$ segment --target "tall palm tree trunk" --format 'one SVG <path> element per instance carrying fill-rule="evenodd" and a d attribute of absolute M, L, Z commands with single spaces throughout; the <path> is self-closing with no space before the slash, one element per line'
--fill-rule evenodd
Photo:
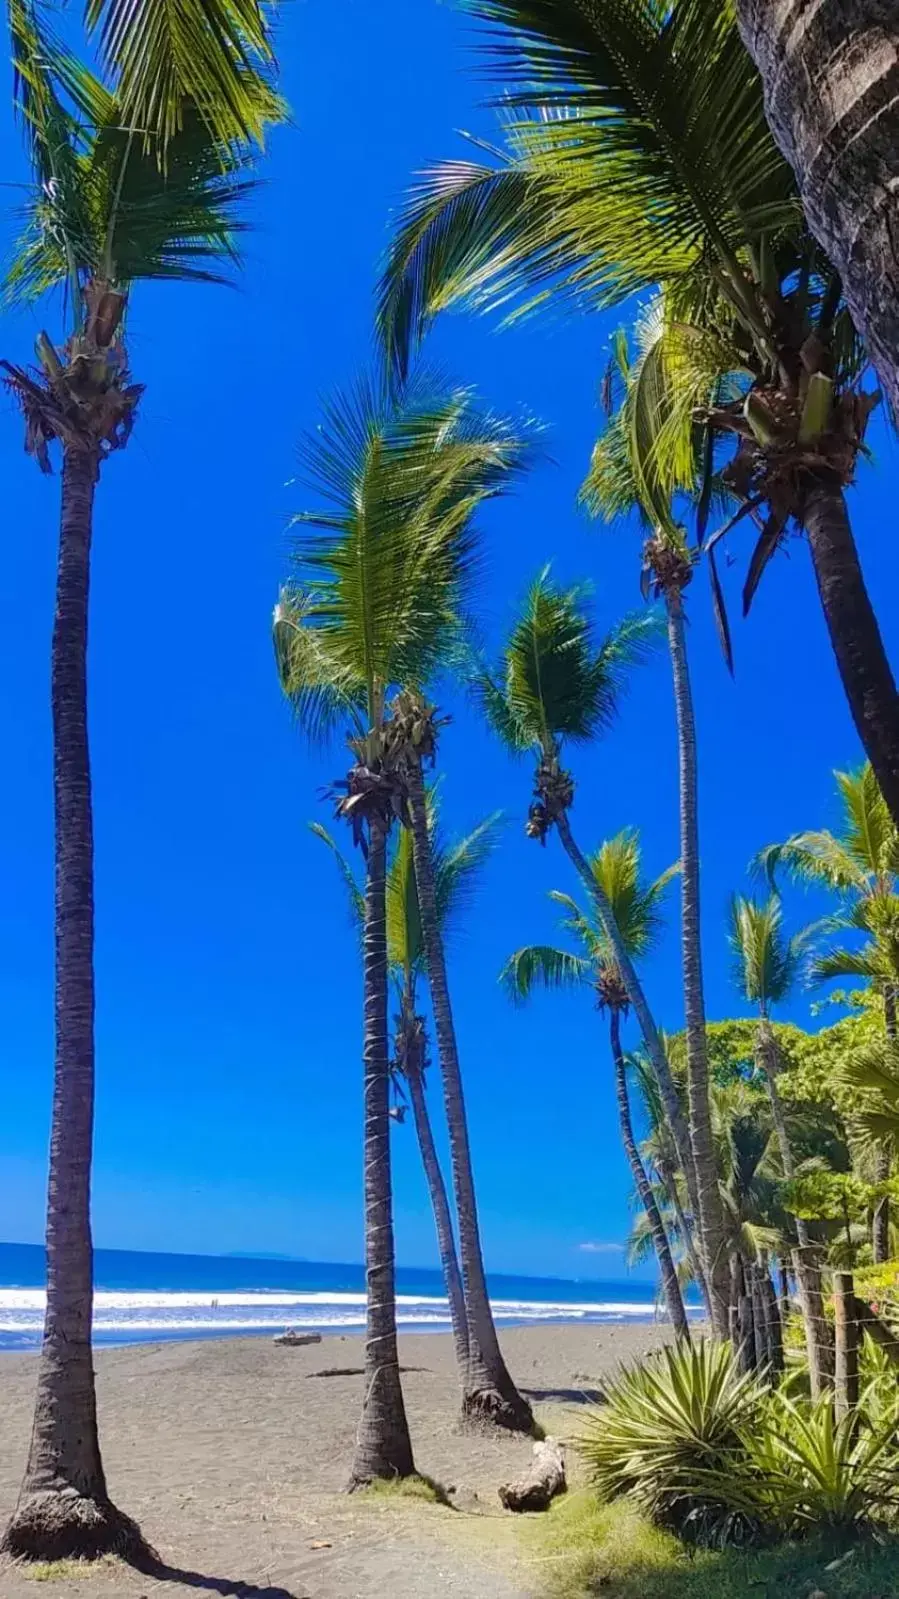
<path fill-rule="evenodd" d="M 896 227 L 896 194 L 899 187 L 899 14 L 891 0 L 819 0 L 811 7 L 802 0 L 736 0 L 742 36 L 763 78 L 767 116 L 778 144 L 795 171 L 808 224 L 840 274 L 853 319 L 866 342 L 895 415 L 899 415 L 899 231 Z"/>
<path fill-rule="evenodd" d="M 508 1429 L 530 1433 L 533 1429 L 533 1416 L 527 1401 L 520 1395 L 508 1371 L 499 1346 L 488 1298 L 481 1246 L 463 1090 L 441 932 L 437 912 L 425 789 L 420 759 L 411 753 L 408 762 L 408 787 L 415 872 L 448 1126 L 459 1233 L 461 1268 L 468 1330 L 469 1358 L 463 1393 L 463 1414 L 475 1422 L 494 1422 Z"/>
<path fill-rule="evenodd" d="M 371 818 L 365 896 L 363 960 L 364 1002 L 364 1180 L 367 1305 L 365 1360 L 365 1393 L 349 1487 L 362 1486 L 378 1478 L 395 1479 L 415 1474 L 400 1377 L 395 1312 L 395 1277 L 391 1179 L 388 1052 L 386 911 L 385 898 L 387 831 L 380 819 Z"/>
<path fill-rule="evenodd" d="M 93 504 L 99 465 L 96 452 L 68 449 L 64 455 L 61 522 L 51 672 L 54 759 L 55 853 L 55 1071 L 50 1148 L 46 1238 L 47 1302 L 30 1450 L 19 1501 L 2 1543 L 7 1551 L 30 1558 L 95 1557 L 111 1550 L 132 1556 L 141 1548 L 140 1530 L 109 1501 L 99 1445 L 92 1349 L 93 1265 L 90 1213 L 90 1188 L 94 1111 L 94 937 L 92 805 L 87 720 L 87 662 L 89 575 Z"/>
<path fill-rule="evenodd" d="M 794 1217 L 798 1246 L 796 1254 L 796 1275 L 799 1286 L 808 1358 L 813 1390 L 817 1393 L 830 1384 L 834 1370 L 833 1341 L 824 1306 L 822 1276 L 815 1247 L 805 1219 Z M 756 1063 L 764 1079 L 785 1178 L 790 1182 L 795 1176 L 795 1160 L 777 1081 L 780 1064 L 777 1042 L 767 1016 L 761 1015 L 756 1030 Z"/>
<path fill-rule="evenodd" d="M 874 1264 L 881 1264 L 890 1259 L 890 1204 L 888 1195 L 884 1195 L 877 1203 L 872 1221 L 872 1251 Z M 890 985 L 884 985 L 883 992 L 885 1030 L 889 1046 L 895 1047 L 897 1040 L 896 990 Z M 889 1142 L 880 1142 L 877 1147 L 875 1159 L 875 1182 L 886 1183 L 891 1176 L 892 1162 L 892 1151 Z"/>
<path fill-rule="evenodd" d="M 627 1085 L 626 1065 L 621 1045 L 619 1012 L 613 1006 L 610 1011 L 610 1043 L 615 1072 L 616 1097 L 623 1145 L 637 1192 L 646 1214 L 658 1261 L 665 1301 L 674 1331 L 679 1340 L 690 1341 L 689 1325 L 665 1227 L 650 1183 L 641 1159 L 634 1134 Z"/>
<path fill-rule="evenodd" d="M 682 910 L 682 952 L 685 1008 L 690 1146 L 695 1169 L 699 1241 L 709 1293 L 713 1329 L 722 1339 L 729 1334 L 730 1269 L 711 1121 L 707 1044 L 701 950 L 699 837 L 698 832 L 698 774 L 694 710 L 687 655 L 682 591 L 677 587 L 665 590 L 669 644 L 672 664 L 678 740 Z"/>
<path fill-rule="evenodd" d="M 450 1311 L 455 1351 L 461 1379 L 465 1382 L 469 1356 L 468 1333 L 462 1285 L 456 1252 L 452 1221 L 447 1192 L 434 1140 L 421 1071 L 409 1063 L 407 1055 L 406 1076 L 423 1166 L 434 1216 L 439 1251 Z"/>
<path fill-rule="evenodd" d="M 688 1129 L 670 1067 L 644 992 L 632 960 L 619 931 L 610 902 L 595 877 L 586 858 L 574 838 L 567 813 L 563 811 L 556 817 L 556 824 L 563 847 L 584 886 L 594 903 L 643 1037 L 672 1133 L 677 1154 L 685 1179 L 691 1210 L 696 1217 L 696 1176 L 691 1153 Z M 700 1285 L 705 1292 L 706 1286 L 701 1262 L 697 1260 Z"/>
<path fill-rule="evenodd" d="M 823 480 L 811 489 L 805 500 L 804 517 L 819 595 L 839 673 L 857 733 L 868 757 L 895 825 L 899 828 L 899 695 L 861 569 L 844 495 L 839 486 Z"/>

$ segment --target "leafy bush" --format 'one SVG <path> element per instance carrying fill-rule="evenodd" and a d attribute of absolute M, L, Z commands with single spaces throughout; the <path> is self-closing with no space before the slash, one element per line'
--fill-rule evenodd
<path fill-rule="evenodd" d="M 765 1389 L 755 1377 L 739 1373 L 728 1345 L 704 1343 L 668 1351 L 622 1371 L 607 1391 L 607 1405 L 593 1414 L 579 1443 L 600 1498 L 606 1501 L 625 1496 L 656 1521 L 689 1541 L 715 1545 L 805 1534 L 810 1528 L 846 1533 L 895 1520 L 899 1506 L 899 1398 L 894 1377 L 883 1372 L 871 1378 L 857 1416 L 837 1422 L 827 1397 L 814 1403 Z"/>
<path fill-rule="evenodd" d="M 654 1520 L 690 1540 L 705 1543 L 740 1541 L 758 1531 L 752 1506 L 734 1507 L 732 1497 L 722 1494 L 722 1485 L 747 1476 L 748 1455 L 745 1438 L 761 1425 L 766 1393 L 755 1377 L 738 1372 L 729 1345 L 703 1342 L 664 1351 L 623 1370 L 606 1390 L 607 1403 L 590 1417 L 578 1444 L 600 1497 L 607 1501 L 626 1495 Z"/>

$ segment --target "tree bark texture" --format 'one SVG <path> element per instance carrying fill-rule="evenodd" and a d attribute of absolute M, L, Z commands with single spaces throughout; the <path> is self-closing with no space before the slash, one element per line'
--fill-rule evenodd
<path fill-rule="evenodd" d="M 394 1479 L 413 1475 L 414 1465 L 400 1378 L 395 1313 L 395 1273 L 391 1181 L 387 992 L 388 976 L 385 891 L 387 834 L 383 823 L 373 818 L 370 828 L 365 896 L 363 947 L 364 1016 L 364 1183 L 367 1304 L 365 1355 L 365 1391 L 349 1486 L 360 1487 L 377 1479 Z"/>
<path fill-rule="evenodd" d="M 670 1067 L 641 983 L 616 923 L 611 903 L 599 884 L 573 835 L 567 814 L 563 812 L 555 821 L 563 847 L 581 881 L 594 903 L 643 1037 L 660 1093 L 685 1181 L 691 1210 L 695 1223 L 697 1199 L 695 1170 L 692 1158 L 688 1128 Z M 700 1287 L 707 1289 L 700 1262 L 696 1262 L 700 1267 Z"/>
<path fill-rule="evenodd" d="M 614 1065 L 616 1094 L 622 1142 L 637 1192 L 646 1214 L 659 1266 L 664 1298 L 673 1329 L 678 1340 L 690 1341 L 689 1325 L 665 1227 L 639 1152 L 634 1134 L 628 1093 L 626 1065 L 620 1039 L 620 1014 L 613 1007 L 609 1014 L 611 1051 Z"/>
<path fill-rule="evenodd" d="M 452 1221 L 447 1192 L 435 1145 L 421 1072 L 414 1069 L 406 1074 L 415 1125 L 434 1216 L 439 1251 L 450 1310 L 455 1350 L 461 1378 L 464 1385 L 468 1364 L 468 1335 L 462 1285 L 456 1252 Z"/>
<path fill-rule="evenodd" d="M 736 0 L 741 33 L 763 79 L 767 117 L 776 141 L 794 169 L 808 225 L 839 273 L 855 324 L 866 342 L 895 415 L 899 417 L 899 13 L 894 0 Z"/>
<path fill-rule="evenodd" d="M 50 1146 L 46 1234 L 47 1300 L 31 1442 L 20 1498 L 2 1544 L 8 1552 L 30 1558 L 96 1557 L 111 1550 L 129 1556 L 141 1548 L 140 1530 L 109 1501 L 99 1445 L 92 1349 L 93 1268 L 90 1197 L 94 1112 L 94 904 L 92 802 L 87 717 L 87 660 L 90 557 L 94 495 L 98 469 L 97 453 L 68 449 L 64 452 L 61 520 L 51 667 L 55 833 L 55 1067 Z"/>
<path fill-rule="evenodd" d="M 502 1356 L 489 1303 L 481 1244 L 463 1088 L 436 897 L 424 781 L 419 758 L 409 759 L 408 785 L 413 843 L 413 857 L 448 1128 L 459 1234 L 460 1260 L 468 1330 L 469 1360 L 463 1396 L 463 1414 L 474 1423 L 493 1423 L 513 1431 L 533 1432 L 533 1417 L 529 1404 L 518 1392 Z"/>
<path fill-rule="evenodd" d="M 678 741 L 682 912 L 682 952 L 687 1050 L 687 1070 L 690 1143 L 696 1178 L 699 1238 L 709 1291 L 713 1328 L 719 1337 L 728 1337 L 729 1272 L 726 1233 L 712 1130 L 701 948 L 699 831 L 698 826 L 698 771 L 694 708 L 687 656 L 683 599 L 680 588 L 666 592 L 669 646 L 671 655 Z"/>
<path fill-rule="evenodd" d="M 857 732 L 875 774 L 894 823 L 899 827 L 899 697 L 876 617 L 865 584 L 849 520 L 844 494 L 838 485 L 821 480 L 805 496 L 804 517 L 819 595 L 840 677 Z M 896 224 L 899 231 L 899 199 Z"/>
<path fill-rule="evenodd" d="M 501 1486 L 498 1490 L 498 1495 L 504 1508 L 516 1512 L 533 1512 L 547 1509 L 553 1498 L 567 1490 L 564 1448 L 554 1438 L 547 1438 L 534 1444 L 532 1464 L 521 1478 Z"/>

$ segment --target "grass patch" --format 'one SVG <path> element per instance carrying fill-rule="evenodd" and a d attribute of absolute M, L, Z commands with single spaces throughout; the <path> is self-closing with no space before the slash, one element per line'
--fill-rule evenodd
<path fill-rule="evenodd" d="M 110 1554 L 95 1560 L 66 1559 L 55 1562 L 38 1561 L 34 1562 L 24 1562 L 17 1566 L 17 1571 L 27 1579 L 35 1582 L 50 1583 L 57 1581 L 83 1580 L 96 1576 L 106 1576 L 115 1570 L 122 1570 L 119 1561 Z"/>
<path fill-rule="evenodd" d="M 797 1599 L 819 1589 L 830 1599 L 894 1599 L 899 1592 L 899 1542 L 860 1544 L 838 1570 L 825 1570 L 844 1550 L 817 1539 L 755 1551 L 687 1551 L 675 1538 L 651 1526 L 626 1503 L 602 1507 L 588 1490 L 577 1489 L 555 1503 L 546 1516 L 529 1520 L 523 1554 L 535 1594 L 550 1599 L 661 1599 Z"/>
<path fill-rule="evenodd" d="M 359 1491 L 364 1497 L 394 1501 L 413 1501 L 444 1506 L 450 1505 L 447 1493 L 441 1485 L 432 1479 L 424 1476 L 415 1475 L 410 1477 L 391 1480 L 377 1479 Z"/>

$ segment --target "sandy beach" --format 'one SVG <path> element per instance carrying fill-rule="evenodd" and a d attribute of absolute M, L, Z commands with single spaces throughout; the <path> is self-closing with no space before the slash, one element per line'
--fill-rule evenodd
<path fill-rule="evenodd" d="M 382 1496 L 343 1494 L 361 1402 L 361 1340 L 348 1335 L 294 1350 L 263 1339 L 158 1344 L 99 1351 L 96 1357 L 101 1434 L 110 1493 L 139 1523 L 169 1569 L 163 1581 L 114 1565 L 53 1577 L 54 1599 L 155 1599 L 187 1599 L 201 1591 L 256 1599 L 531 1599 L 536 1579 L 521 1551 L 516 1518 L 500 1510 L 496 1486 L 521 1471 L 532 1448 L 526 1439 L 465 1437 L 457 1431 L 457 1386 L 451 1339 L 443 1334 L 401 1337 L 404 1388 L 418 1470 L 451 1491 L 452 1508 Z M 666 1340 L 663 1327 L 608 1324 L 585 1327 L 546 1326 L 507 1330 L 501 1337 L 511 1370 L 547 1429 L 562 1437 L 577 1430 L 577 1412 L 605 1372 Z M 15 1501 L 29 1437 L 36 1361 L 32 1355 L 0 1357 L 0 1515 L 5 1517 Z M 35 1574 L 8 1565 L 0 1570 L 1 1599 L 36 1599 Z"/>

